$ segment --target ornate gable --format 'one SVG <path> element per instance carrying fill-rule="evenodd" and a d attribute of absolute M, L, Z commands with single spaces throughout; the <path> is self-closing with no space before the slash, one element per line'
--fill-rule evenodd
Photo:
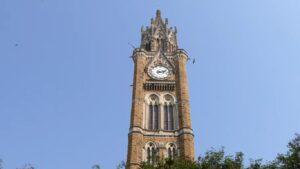
<path fill-rule="evenodd" d="M 175 27 L 174 31 L 172 27 L 168 28 L 168 19 L 164 19 L 166 20 L 164 22 L 161 17 L 160 11 L 157 11 L 155 19 L 151 19 L 151 26 L 144 29 L 143 26 L 141 30 L 142 34 L 142 39 L 141 48 L 145 49 L 147 51 L 159 51 L 161 50 L 168 53 L 176 51 L 178 47 L 177 44 L 177 39 L 176 37 L 177 31 Z"/>
<path fill-rule="evenodd" d="M 151 72 L 150 72 L 154 67 L 161 66 L 165 67 L 169 70 L 170 76 L 174 74 L 175 72 L 175 66 L 173 60 L 168 59 L 163 53 L 159 51 L 160 52 L 157 52 L 154 56 L 150 58 L 151 60 L 147 63 L 149 64 L 145 67 L 146 69 L 146 71 L 151 78 Z"/>

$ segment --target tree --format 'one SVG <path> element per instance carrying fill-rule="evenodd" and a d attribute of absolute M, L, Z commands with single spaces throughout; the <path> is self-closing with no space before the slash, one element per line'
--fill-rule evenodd
<path fill-rule="evenodd" d="M 298 134 L 296 134 L 296 136 L 293 140 L 288 143 L 288 150 L 286 154 L 280 154 L 277 156 L 276 163 L 278 163 L 278 164 L 280 168 L 289 169 L 300 169 L 300 135 Z"/>
<path fill-rule="evenodd" d="M 203 157 L 200 156 L 197 161 L 193 161 L 179 158 L 173 160 L 171 159 L 167 159 L 160 161 L 154 165 L 152 165 L 148 163 L 143 163 L 141 167 L 143 169 L 242 169 L 243 167 L 243 153 L 239 152 L 234 156 L 229 155 L 225 156 L 225 153 L 223 148 L 219 150 L 217 150 L 213 149 L 205 153 L 205 156 Z"/>
<path fill-rule="evenodd" d="M 236 156 L 228 155 L 225 156 L 224 148 L 220 149 L 222 150 L 217 150 L 213 149 L 206 152 L 204 157 L 199 156 L 198 161 L 199 165 L 199 169 L 242 169 L 243 167 L 243 154 L 242 152 L 238 152 L 234 155 Z"/>
<path fill-rule="evenodd" d="M 234 155 L 225 155 L 224 147 L 218 150 L 212 149 L 206 152 L 204 156 L 199 156 L 197 160 L 195 161 L 179 158 L 172 159 L 156 160 L 154 164 L 146 163 L 141 163 L 141 169 L 296 169 L 300 169 L 300 134 L 296 134 L 295 138 L 290 141 L 287 146 L 289 150 L 284 154 L 278 154 L 275 160 L 268 163 L 264 164 L 262 159 L 250 160 L 250 164 L 248 167 L 244 168 L 243 161 L 244 163 L 243 152 L 238 152 Z M 16 169 L 36 169 L 31 164 L 27 164 L 22 167 Z M 117 167 L 117 169 L 121 169 L 125 168 L 125 163 L 123 160 Z M 96 165 L 92 166 L 92 169 L 101 169 L 100 165 L 96 164 Z M 0 169 L 4 169 L 3 165 L 3 161 L 4 160 L 0 159 Z"/>
<path fill-rule="evenodd" d="M 243 162 L 244 161 L 242 152 L 236 152 L 235 156 L 229 155 L 225 155 L 224 147 L 223 149 L 218 150 L 212 149 L 206 152 L 204 156 L 200 156 L 197 161 L 192 161 L 181 159 L 174 159 L 176 160 L 169 159 L 163 160 L 158 162 L 153 165 L 144 162 L 141 166 L 142 169 L 244 169 L 244 167 Z M 262 164 L 263 160 L 261 159 L 254 160 L 250 160 L 250 164 L 246 169 L 300 169 L 300 135 L 296 133 L 296 137 L 288 143 L 288 150 L 286 154 L 279 154 L 276 159 L 266 164 Z"/>
<path fill-rule="evenodd" d="M 121 169 L 126 167 L 126 163 L 123 161 L 122 161 L 117 165 L 117 169 Z"/>
<path fill-rule="evenodd" d="M 101 169 L 100 165 L 96 164 L 97 165 L 93 165 L 92 168 L 93 169 Z"/>
<path fill-rule="evenodd" d="M 0 169 L 3 169 L 3 161 L 4 160 L 0 159 Z"/>
<path fill-rule="evenodd" d="M 16 169 L 35 169 L 35 167 L 34 167 L 30 164 L 25 164 L 23 167 L 19 168 Z"/>
<path fill-rule="evenodd" d="M 147 163 L 142 163 L 141 168 L 144 169 L 197 169 L 199 168 L 199 164 L 198 166 L 197 162 L 188 160 L 180 159 L 179 158 L 174 160 L 170 159 L 167 159 L 159 161 L 155 164 L 154 165 Z"/>

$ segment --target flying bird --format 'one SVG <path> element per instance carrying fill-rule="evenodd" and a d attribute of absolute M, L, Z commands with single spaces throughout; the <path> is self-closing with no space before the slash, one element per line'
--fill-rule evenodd
<path fill-rule="evenodd" d="M 194 58 L 192 62 L 194 65 L 196 61 Z"/>

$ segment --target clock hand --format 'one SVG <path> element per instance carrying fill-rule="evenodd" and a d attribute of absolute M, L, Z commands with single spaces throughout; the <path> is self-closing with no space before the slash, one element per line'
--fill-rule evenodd
<path fill-rule="evenodd" d="M 165 70 L 157 70 L 157 73 L 161 74 L 159 73 L 165 73 L 167 71 Z"/>

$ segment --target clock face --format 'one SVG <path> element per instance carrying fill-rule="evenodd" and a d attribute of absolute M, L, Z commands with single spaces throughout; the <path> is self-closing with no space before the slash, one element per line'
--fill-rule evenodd
<path fill-rule="evenodd" d="M 163 79 L 167 77 L 168 77 L 169 73 L 169 72 L 168 68 L 167 68 L 163 66 L 157 66 L 155 67 L 150 70 L 150 74 L 155 78 L 159 79 Z"/>

